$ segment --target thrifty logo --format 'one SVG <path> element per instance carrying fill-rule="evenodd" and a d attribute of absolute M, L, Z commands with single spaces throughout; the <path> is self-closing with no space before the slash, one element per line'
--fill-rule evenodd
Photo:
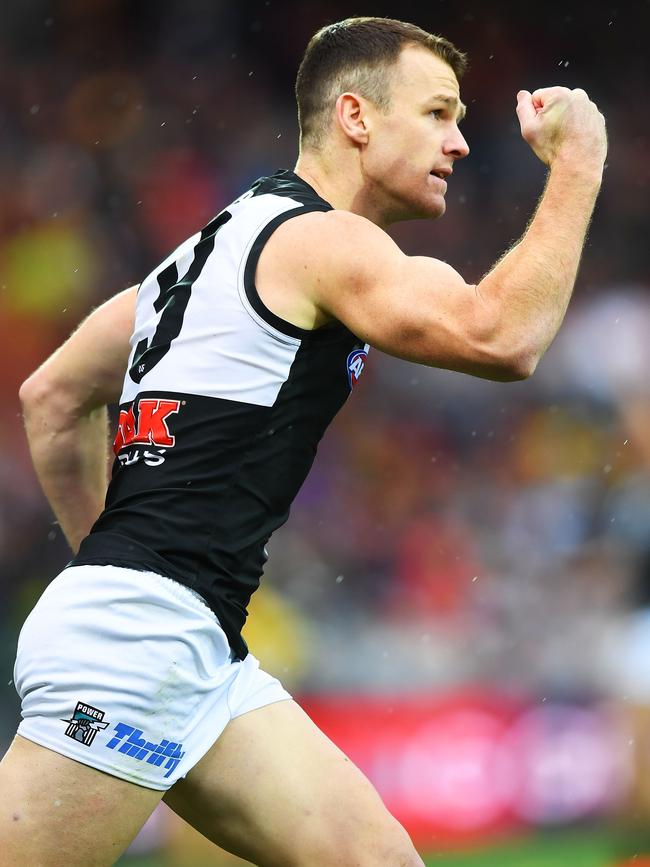
<path fill-rule="evenodd" d="M 165 768 L 168 772 L 163 775 L 166 779 L 172 774 L 185 754 L 182 750 L 182 743 L 170 741 L 163 739 L 158 743 L 148 741 L 143 735 L 143 731 L 119 721 L 114 728 L 115 734 L 105 746 L 109 749 L 115 749 L 119 752 L 139 761 L 144 761 L 155 766 L 160 766 L 166 761 Z"/>

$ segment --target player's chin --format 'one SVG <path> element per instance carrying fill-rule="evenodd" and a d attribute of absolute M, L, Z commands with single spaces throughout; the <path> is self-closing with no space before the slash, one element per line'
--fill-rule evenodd
<path fill-rule="evenodd" d="M 437 219 L 443 216 L 446 210 L 446 203 L 443 196 L 438 195 L 428 197 L 423 201 L 418 202 L 418 208 L 417 219 Z"/>

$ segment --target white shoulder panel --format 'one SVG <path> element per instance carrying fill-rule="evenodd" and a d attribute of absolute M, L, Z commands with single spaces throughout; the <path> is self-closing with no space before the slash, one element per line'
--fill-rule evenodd
<path fill-rule="evenodd" d="M 302 207 L 300 203 L 288 197 L 269 194 L 254 196 L 245 194 L 226 210 L 233 216 L 216 231 L 214 246 L 192 288 L 178 336 L 173 339 L 167 353 L 136 384 L 127 371 L 121 399 L 122 403 L 132 401 L 140 391 L 167 391 L 196 394 L 271 407 L 287 376 L 301 341 L 274 329 L 253 310 L 247 299 L 243 284 L 243 273 L 250 250 L 260 231 L 275 217 L 289 210 Z M 151 340 L 163 314 L 153 307 L 161 293 L 157 277 L 175 261 L 180 281 L 191 267 L 201 234 L 197 233 L 182 244 L 144 280 L 138 292 L 135 330 L 131 340 L 130 368 L 134 361 L 135 349 L 142 340 Z"/>

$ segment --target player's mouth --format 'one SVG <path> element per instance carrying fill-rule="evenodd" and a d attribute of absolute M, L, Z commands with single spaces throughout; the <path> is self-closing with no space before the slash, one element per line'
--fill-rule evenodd
<path fill-rule="evenodd" d="M 446 192 L 447 186 L 446 177 L 452 172 L 449 170 L 434 170 L 430 172 L 430 176 L 435 178 L 439 182 L 435 185 L 440 187 L 443 194 Z"/>

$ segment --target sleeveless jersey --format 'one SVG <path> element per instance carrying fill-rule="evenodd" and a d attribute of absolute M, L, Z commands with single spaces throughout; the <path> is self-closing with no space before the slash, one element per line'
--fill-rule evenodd
<path fill-rule="evenodd" d="M 293 172 L 282 171 L 256 182 L 252 188 L 179 247 L 145 279 L 138 290 L 135 328 L 121 400 L 113 470 L 105 508 L 71 564 L 115 564 L 168 576 L 197 591 L 216 614 L 236 656 L 243 659 L 248 651 L 241 634 L 250 597 L 259 585 L 270 534 L 287 520 L 289 509 L 312 464 L 321 435 L 347 397 L 365 363 L 368 347 L 339 322 L 311 331 L 286 322 L 267 309 L 255 289 L 256 266 L 265 242 L 282 222 L 308 212 L 331 210 L 331 206 Z"/>

